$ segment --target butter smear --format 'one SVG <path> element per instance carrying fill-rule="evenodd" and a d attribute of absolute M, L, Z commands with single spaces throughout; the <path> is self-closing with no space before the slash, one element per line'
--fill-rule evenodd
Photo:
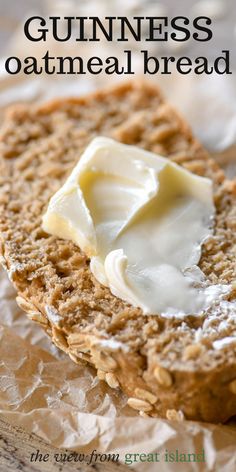
<path fill-rule="evenodd" d="M 90 269 L 94 276 L 100 283 L 109 287 L 114 295 L 136 307 L 140 307 L 144 314 L 156 314 L 182 317 L 189 314 L 196 315 L 209 307 L 217 295 L 221 294 L 225 287 L 217 286 L 207 286 L 203 273 L 197 265 L 201 256 L 201 247 L 205 239 L 211 234 L 215 209 L 213 202 L 212 182 L 208 179 L 193 174 L 167 159 L 133 146 L 124 145 L 106 137 L 97 137 L 90 143 L 64 185 L 51 199 L 46 213 L 43 218 L 43 227 L 45 231 L 61 238 L 70 239 L 82 249 L 90 259 Z"/>

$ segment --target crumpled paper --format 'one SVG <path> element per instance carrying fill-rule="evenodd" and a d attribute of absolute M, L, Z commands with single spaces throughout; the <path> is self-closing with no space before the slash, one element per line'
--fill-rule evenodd
<path fill-rule="evenodd" d="M 118 390 L 111 389 L 103 382 L 98 380 L 93 369 L 85 365 L 76 365 L 63 353 L 54 346 L 41 328 L 27 318 L 25 314 L 17 307 L 15 300 L 15 291 L 9 281 L 5 270 L 0 270 L 0 413 L 8 421 L 40 436 L 58 448 L 68 448 L 88 454 L 94 449 L 102 453 L 119 453 L 121 462 L 127 463 L 126 454 L 161 452 L 160 463 L 150 462 L 133 462 L 132 466 L 143 472 L 166 471 L 197 471 L 202 470 L 232 472 L 236 464 L 236 426 L 233 420 L 227 425 L 212 425 L 186 421 L 182 422 L 171 422 L 166 420 L 140 417 L 135 411 L 126 406 L 126 397 Z M 206 78 L 197 78 L 193 76 L 171 76 L 158 76 L 158 81 L 171 102 L 177 106 L 187 118 L 195 133 L 208 148 L 225 167 L 229 177 L 236 177 L 236 91 L 234 75 L 227 77 L 217 75 Z M 27 79 L 23 75 L 8 77 L 0 63 L 0 116 L 7 105 L 19 102 L 41 101 L 58 96 L 78 95 L 87 92 L 105 84 L 107 78 L 103 76 L 95 79 L 91 77 L 58 79 L 45 77 Z M 205 464 L 192 463 L 190 464 L 164 463 L 164 454 L 165 450 L 187 453 L 200 453 L 203 447 L 205 451 Z M 11 52 L 27 55 L 29 44 L 23 44 L 20 29 L 12 36 L 11 43 L 6 51 L 6 55 Z M 61 2 L 57 4 L 62 9 L 61 14 L 67 14 L 69 2 Z M 41 55 L 41 45 L 35 45 L 34 55 Z M 60 55 L 67 54 L 60 43 Z M 56 53 L 53 43 L 46 46 Z M 139 72 L 139 64 L 137 60 L 135 71 Z M 108 50 L 104 51 L 105 56 L 109 54 Z M 91 55 L 89 47 L 87 53 Z"/>
<path fill-rule="evenodd" d="M 119 454 L 122 462 L 127 463 L 126 454 L 147 453 L 160 453 L 160 466 L 162 471 L 177 471 L 178 463 L 164 463 L 165 450 L 173 451 L 177 449 L 183 453 L 198 453 L 204 448 L 206 461 L 201 470 L 198 463 L 181 464 L 181 471 L 190 471 L 207 470 L 212 471 L 223 470 L 227 472 L 233 471 L 236 460 L 236 428 L 233 423 L 226 426 L 209 425 L 186 421 L 182 422 L 171 422 L 166 420 L 140 417 L 126 405 L 126 396 L 119 391 L 109 388 L 105 383 L 98 380 L 93 369 L 87 366 L 74 364 L 69 358 L 54 347 L 42 328 L 31 322 L 17 306 L 15 300 L 15 292 L 3 268 L 0 273 L 0 311 L 1 315 L 0 334 L 0 414 L 8 421 L 38 435 L 58 448 L 65 448 L 89 454 L 94 448 L 101 453 Z M 137 462 L 132 464 L 138 470 L 152 472 L 157 471 L 157 463 L 143 463 Z"/>

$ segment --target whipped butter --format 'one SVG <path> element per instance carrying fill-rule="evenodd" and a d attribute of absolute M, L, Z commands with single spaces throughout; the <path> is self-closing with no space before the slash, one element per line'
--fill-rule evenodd
<path fill-rule="evenodd" d="M 180 316 L 199 313 L 208 307 L 220 289 L 205 286 L 203 273 L 197 266 L 200 259 L 202 242 L 211 234 L 214 212 L 212 184 L 209 179 L 197 176 L 167 159 L 136 147 L 126 145 L 104 137 L 97 137 L 90 143 L 64 185 L 51 199 L 46 213 L 43 218 L 43 227 L 48 233 L 71 240 L 81 248 L 90 258 L 90 267 L 94 276 L 100 283 L 109 287 L 114 295 L 143 310 L 145 314 L 159 314 L 169 316 Z"/>

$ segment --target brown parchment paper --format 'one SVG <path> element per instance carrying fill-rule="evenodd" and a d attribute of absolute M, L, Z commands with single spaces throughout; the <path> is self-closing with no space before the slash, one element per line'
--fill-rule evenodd
<path fill-rule="evenodd" d="M 92 368 L 82 365 L 76 365 L 66 356 L 55 348 L 40 327 L 31 322 L 15 303 L 15 292 L 3 268 L 0 272 L 0 311 L 1 315 L 0 334 L 0 413 L 8 421 L 38 435 L 57 447 L 72 449 L 88 454 L 95 449 L 101 453 L 119 453 L 121 461 L 126 462 L 125 454 L 160 452 L 160 463 L 133 463 L 137 470 L 154 472 L 158 469 L 162 471 L 196 471 L 201 470 L 234 472 L 236 463 L 236 428 L 233 423 L 226 426 L 218 426 L 185 421 L 180 423 L 150 418 L 141 418 L 126 405 L 126 397 L 119 391 L 110 389 L 105 383 L 98 380 Z M 164 463 L 165 450 L 187 453 L 199 453 L 204 447 L 205 453 L 205 464 Z"/>
<path fill-rule="evenodd" d="M 236 426 L 233 420 L 227 425 L 212 425 L 193 422 L 171 422 L 166 420 L 140 417 L 135 411 L 126 406 L 126 397 L 118 390 L 113 390 L 104 383 L 98 380 L 93 369 L 84 365 L 76 365 L 53 345 L 41 328 L 29 320 L 16 305 L 14 290 L 5 271 L 1 268 L 0 273 L 0 414 L 10 422 L 38 435 L 57 447 L 72 449 L 89 454 L 94 448 L 101 453 L 119 453 L 121 461 L 126 462 L 125 454 L 160 453 L 160 462 L 133 462 L 131 466 L 142 472 L 171 471 L 217 471 L 232 472 L 236 470 Z M 168 97 L 183 113 L 191 124 L 195 133 L 211 151 L 218 152 L 216 158 L 222 161 L 230 178 L 236 175 L 236 100 L 235 73 L 229 77 L 218 76 L 202 79 L 191 76 L 159 76 L 158 80 Z M 58 96 L 75 95 L 87 92 L 105 84 L 106 77 L 76 77 L 59 80 L 55 77 L 26 78 L 22 75 L 8 77 L 2 66 L 4 58 L 0 59 L 0 120 L 6 107 L 17 102 L 41 101 Z M 11 40 L 3 53 L 22 56 L 32 55 L 31 44 L 22 36 L 22 23 L 11 36 Z M 81 2 L 79 11 L 75 10 L 80 2 L 70 0 L 57 2 L 57 15 L 86 14 L 96 11 L 98 2 Z M 199 453 L 205 448 L 205 463 L 165 463 L 164 456 L 166 449 L 183 453 Z M 58 44 L 51 42 L 49 37 L 47 44 L 34 44 L 33 56 L 41 57 L 44 49 L 49 49 L 55 56 L 58 52 Z M 128 1 L 118 0 L 116 13 L 127 13 L 128 3 L 140 14 L 142 1 L 136 0 Z M 72 48 L 70 43 L 60 43 L 60 55 L 78 55 L 77 44 Z M 155 4 L 155 15 L 164 15 L 169 13 L 164 2 Z M 115 54 L 119 55 L 119 51 L 106 44 L 103 50 L 104 57 Z M 102 8 L 100 15 L 110 14 L 107 9 L 113 2 L 99 1 Z M 83 55 L 94 55 L 96 52 L 89 43 L 83 50 Z M 47 14 L 52 13 L 52 2 L 45 0 L 43 4 Z M 140 72 L 139 63 L 134 51 L 135 72 Z M 27 16 L 38 11 L 29 11 Z M 86 10 L 87 3 L 91 11 Z"/>

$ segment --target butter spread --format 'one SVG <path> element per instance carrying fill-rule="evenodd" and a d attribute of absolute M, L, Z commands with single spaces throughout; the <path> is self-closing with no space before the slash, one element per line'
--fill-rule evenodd
<path fill-rule="evenodd" d="M 46 213 L 43 218 L 43 227 L 48 233 L 71 240 L 89 256 L 91 272 L 100 283 L 109 287 L 114 295 L 143 310 L 144 314 L 159 314 L 169 316 L 182 316 L 188 314 L 198 314 L 210 305 L 215 296 L 223 290 L 219 287 L 207 287 L 204 283 L 204 276 L 197 264 L 200 260 L 202 243 L 211 233 L 214 215 L 212 184 L 209 179 L 197 176 L 167 159 L 133 146 L 125 145 L 104 137 L 97 137 L 90 143 L 64 185 L 51 199 Z"/>

